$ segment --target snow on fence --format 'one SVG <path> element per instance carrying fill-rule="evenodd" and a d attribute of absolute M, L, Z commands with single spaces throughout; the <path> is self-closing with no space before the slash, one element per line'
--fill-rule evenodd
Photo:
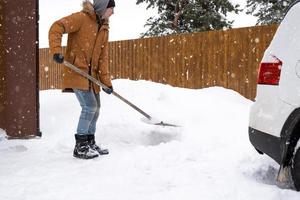
<path fill-rule="evenodd" d="M 177 35 L 110 42 L 110 67 L 113 78 L 128 78 L 134 80 L 142 79 L 167 84 L 178 87 L 193 88 L 202 88 L 214 86 L 220 86 L 234 90 L 246 97 L 250 99 L 254 99 L 256 92 L 256 83 L 258 66 L 265 50 L 271 41 L 278 25 L 272 25 L 270 26 L 261 26 L 233 29 L 222 31 L 214 31 Z M 40 90 L 61 88 L 61 68 L 57 65 L 53 63 L 52 58 L 49 54 L 49 49 L 40 49 Z"/>

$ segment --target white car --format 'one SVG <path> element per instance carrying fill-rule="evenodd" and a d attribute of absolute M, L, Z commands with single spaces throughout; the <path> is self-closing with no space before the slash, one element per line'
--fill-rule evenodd
<path fill-rule="evenodd" d="M 297 190 L 300 190 L 300 123 L 300 22 L 300 0 L 298 0 L 291 5 L 286 15 L 282 21 L 271 43 L 265 52 L 259 68 L 257 91 L 255 102 L 251 108 L 249 123 L 249 137 L 252 144 L 260 153 L 264 153 L 268 155 L 280 164 L 280 168 L 277 179 L 280 183 L 292 179 L 294 185 Z"/>

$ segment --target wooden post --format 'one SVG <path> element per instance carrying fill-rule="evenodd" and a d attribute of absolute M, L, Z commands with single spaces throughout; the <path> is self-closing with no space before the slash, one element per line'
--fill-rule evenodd
<path fill-rule="evenodd" d="M 38 0 L 0 0 L 0 57 L 0 109 L 0 127 L 6 131 L 7 135 L 11 138 L 27 138 L 37 136 L 41 136 L 39 129 L 39 90 L 38 86 L 39 78 L 39 70 L 38 47 Z"/>

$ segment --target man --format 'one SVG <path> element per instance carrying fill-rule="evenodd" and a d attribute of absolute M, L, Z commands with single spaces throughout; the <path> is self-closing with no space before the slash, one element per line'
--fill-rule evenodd
<path fill-rule="evenodd" d="M 85 0 L 83 3 L 83 10 L 54 22 L 49 31 L 49 42 L 50 50 L 53 55 L 54 61 L 60 64 L 65 60 L 76 66 L 99 80 L 108 87 L 107 89 L 101 88 L 110 95 L 113 91 L 109 70 L 108 51 L 109 17 L 113 14 L 113 10 L 115 6 L 114 0 L 94 0 L 92 5 L 91 1 Z M 77 132 L 75 135 L 76 144 L 74 149 L 73 156 L 82 159 L 90 159 L 109 153 L 107 149 L 101 149 L 95 142 L 95 138 L 96 124 L 99 116 L 100 104 L 100 87 L 68 68 L 64 66 L 63 77 L 63 86 L 64 90 L 73 90 L 79 102 L 82 109 L 77 128 Z M 62 51 L 61 42 L 63 34 L 68 34 L 68 39 L 65 56 L 62 55 Z"/>

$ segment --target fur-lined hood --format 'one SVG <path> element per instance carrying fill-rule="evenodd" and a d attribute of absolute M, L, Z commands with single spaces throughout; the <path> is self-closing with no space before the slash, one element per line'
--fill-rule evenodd
<path fill-rule="evenodd" d="M 82 3 L 82 7 L 83 7 L 82 11 L 90 15 L 94 15 L 95 13 L 95 11 L 92 3 L 88 0 L 84 0 Z"/>

